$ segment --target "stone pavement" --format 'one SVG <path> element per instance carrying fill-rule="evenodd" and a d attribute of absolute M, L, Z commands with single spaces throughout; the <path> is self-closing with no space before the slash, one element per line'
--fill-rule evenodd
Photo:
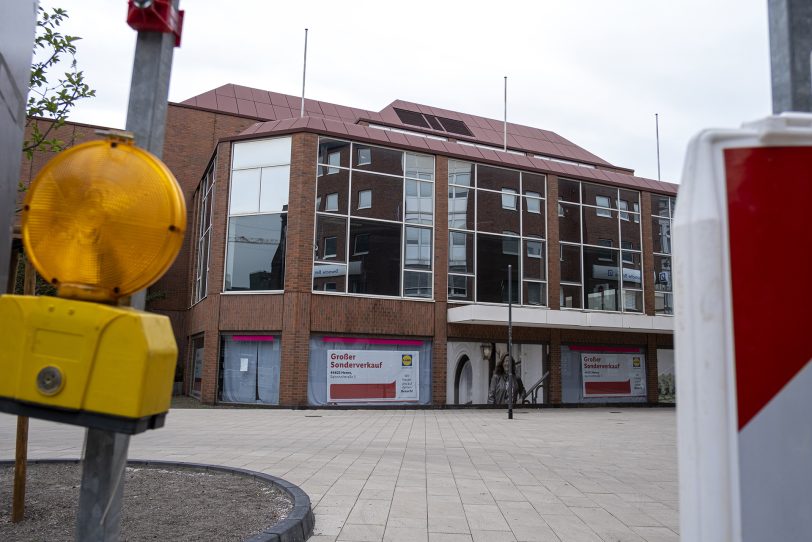
<path fill-rule="evenodd" d="M 626 541 L 669 542 L 678 540 L 678 496 L 675 415 L 674 409 L 583 408 L 573 409 L 517 410 L 513 421 L 507 421 L 505 411 L 473 410 L 352 411 L 239 409 L 171 410 L 165 428 L 132 438 L 129 457 L 220 464 L 266 472 L 299 485 L 311 496 L 316 519 L 314 542 L 389 541 L 420 542 L 497 542 L 508 541 L 607 542 Z M 83 429 L 33 420 L 30 429 L 30 458 L 74 458 L 82 455 Z M 0 413 L 0 460 L 14 457 L 15 417 Z"/>

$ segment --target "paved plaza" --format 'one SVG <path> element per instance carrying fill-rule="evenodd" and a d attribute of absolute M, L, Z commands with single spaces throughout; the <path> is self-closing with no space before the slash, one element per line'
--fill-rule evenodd
<path fill-rule="evenodd" d="M 675 414 L 674 409 L 578 408 L 572 409 L 517 410 L 511 422 L 502 410 L 441 410 L 373 411 L 367 410 L 173 409 L 164 428 L 132 438 L 129 457 L 220 464 L 266 472 L 299 485 L 312 499 L 316 520 L 313 542 L 375 541 L 434 542 L 501 542 L 506 541 L 607 542 L 626 541 L 669 542 L 678 540 L 678 497 Z M 75 458 L 81 456 L 84 429 L 31 420 L 29 458 Z M 0 413 L 0 459 L 14 458 L 15 417 Z"/>

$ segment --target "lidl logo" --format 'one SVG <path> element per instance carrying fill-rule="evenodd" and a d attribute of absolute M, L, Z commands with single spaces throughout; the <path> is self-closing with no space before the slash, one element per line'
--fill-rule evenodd
<path fill-rule="evenodd" d="M 633 367 L 637 368 L 641 367 L 641 361 L 639 357 L 634 357 L 633 360 Z"/>
<path fill-rule="evenodd" d="M 412 356 L 407 354 L 403 354 L 405 355 L 402 355 L 402 366 L 408 367 L 412 365 Z"/>

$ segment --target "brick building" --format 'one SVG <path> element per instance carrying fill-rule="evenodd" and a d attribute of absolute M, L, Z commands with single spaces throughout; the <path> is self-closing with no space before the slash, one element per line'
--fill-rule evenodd
<path fill-rule="evenodd" d="M 150 289 L 149 309 L 170 315 L 179 344 L 185 391 L 205 402 L 299 405 L 402 403 L 443 405 L 487 402 L 490 383 L 506 350 L 509 289 L 513 298 L 513 356 L 531 402 L 534 384 L 544 382 L 535 398 L 539 403 L 658 402 L 658 373 L 674 372 L 670 230 L 677 185 L 636 177 L 630 169 L 616 167 L 552 132 L 508 123 L 507 151 L 503 150 L 502 122 L 397 100 L 377 113 L 308 99 L 300 119 L 300 98 L 233 85 L 226 85 L 169 107 L 164 159 L 183 187 L 189 210 L 188 242 L 168 274 Z M 92 136 L 93 128 L 75 124 L 62 127 L 64 140 L 79 142 Z M 44 159 L 23 163 L 23 180 L 32 178 Z"/>

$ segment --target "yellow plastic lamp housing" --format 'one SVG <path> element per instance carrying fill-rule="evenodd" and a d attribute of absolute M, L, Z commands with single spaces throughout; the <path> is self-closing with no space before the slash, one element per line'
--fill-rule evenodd
<path fill-rule="evenodd" d="M 22 211 L 23 241 L 28 255 L 39 274 L 56 286 L 61 297 L 99 301 L 111 301 L 149 286 L 164 274 L 180 251 L 186 227 L 186 210 L 182 191 L 171 172 L 157 157 L 122 140 L 98 140 L 78 145 L 60 153 L 45 165 L 29 187 Z"/>
<path fill-rule="evenodd" d="M 169 319 L 165 316 L 110 305 L 51 297 L 2 295 L 0 299 L 0 411 L 129 434 L 162 427 L 170 406 L 177 355 L 177 348 Z"/>

